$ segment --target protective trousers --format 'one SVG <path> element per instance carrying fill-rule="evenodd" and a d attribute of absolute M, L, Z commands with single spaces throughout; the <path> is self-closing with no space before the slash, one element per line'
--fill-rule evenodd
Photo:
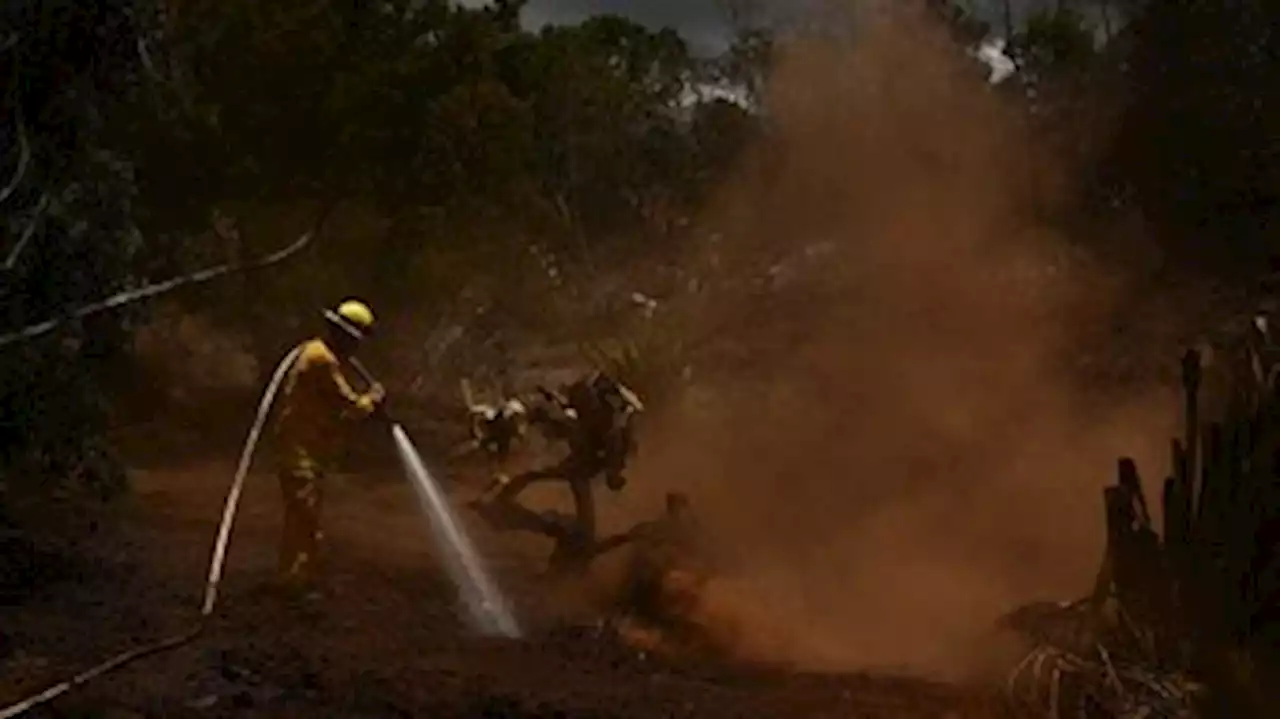
<path fill-rule="evenodd" d="M 279 577 L 287 586 L 308 584 L 315 580 L 323 534 L 320 528 L 322 501 L 321 485 L 323 473 L 315 462 L 304 453 L 299 453 L 278 472 L 284 504 L 284 517 L 278 564 Z"/>

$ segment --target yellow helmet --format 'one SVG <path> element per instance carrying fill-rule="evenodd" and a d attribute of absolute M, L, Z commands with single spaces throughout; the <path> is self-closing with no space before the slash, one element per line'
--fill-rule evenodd
<path fill-rule="evenodd" d="M 362 339 L 373 331 L 375 320 L 372 310 L 364 302 L 353 299 L 344 301 L 334 310 L 324 310 L 325 317 L 332 323 L 356 339 Z"/>

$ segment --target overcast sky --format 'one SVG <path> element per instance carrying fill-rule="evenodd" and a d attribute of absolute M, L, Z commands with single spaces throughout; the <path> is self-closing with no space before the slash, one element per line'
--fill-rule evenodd
<path fill-rule="evenodd" d="M 724 47 L 729 34 L 723 13 L 717 0 L 531 0 L 525 10 L 525 22 L 532 27 L 539 27 L 547 23 L 574 23 L 592 15 L 608 13 L 624 15 L 651 27 L 675 27 L 697 51 L 713 52 Z M 974 11 L 992 21 L 998 27 L 1001 20 L 1002 0 L 967 0 Z M 1050 6 L 1058 0 L 1012 0 L 1015 17 L 1018 21 L 1032 10 Z M 761 3 L 784 11 L 803 6 L 807 0 L 755 0 Z M 475 5 L 485 4 L 485 0 L 462 0 L 464 4 Z M 1090 2 L 1077 3 L 1092 6 Z"/>
<path fill-rule="evenodd" d="M 728 35 L 724 17 L 715 0 L 531 0 L 525 9 L 525 22 L 531 26 L 539 27 L 547 23 L 574 23 L 592 15 L 617 14 L 626 16 L 651 27 L 675 27 L 691 45 L 702 51 L 713 51 L 722 47 Z M 483 5 L 485 0 L 464 0 L 464 4 Z"/>

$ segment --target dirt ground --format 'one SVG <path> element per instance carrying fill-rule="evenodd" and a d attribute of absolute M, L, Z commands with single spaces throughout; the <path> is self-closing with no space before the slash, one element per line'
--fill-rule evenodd
<path fill-rule="evenodd" d="M 541 606 L 530 548 L 500 541 L 471 524 L 520 613 L 528 637 L 518 642 L 471 637 L 454 609 L 453 590 L 431 556 L 428 533 L 409 488 L 400 482 L 334 477 L 327 505 L 330 556 L 325 597 L 309 609 L 288 606 L 261 590 L 272 569 L 280 507 L 271 476 L 252 475 L 236 528 L 217 618 L 196 641 L 100 678 L 30 715 L 53 717 L 681 717 L 986 717 L 996 715 L 992 692 L 890 676 L 798 674 L 775 669 L 664 662 L 617 645 L 585 621 L 554 619 Z M 85 559 L 18 604 L 1 608 L 0 700 L 12 700 L 128 648 L 186 629 L 196 616 L 221 503 L 233 470 L 228 464 L 138 472 L 133 493 L 96 532 Z"/>

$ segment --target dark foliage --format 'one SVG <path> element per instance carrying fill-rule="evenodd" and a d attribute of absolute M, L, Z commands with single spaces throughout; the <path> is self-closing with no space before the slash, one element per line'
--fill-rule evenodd
<path fill-rule="evenodd" d="M 1116 58 L 1126 63 L 1127 109 L 1103 169 L 1112 196 L 1128 199 L 1155 225 L 1170 269 L 1184 274 L 1189 270 L 1237 280 L 1255 278 L 1266 268 L 1266 260 L 1275 250 L 1272 234 L 1280 210 L 1280 87 L 1275 81 L 1280 64 L 1280 6 L 1258 0 L 1214 2 L 1169 0 L 1145 3 L 1120 41 L 1126 46 Z"/>

